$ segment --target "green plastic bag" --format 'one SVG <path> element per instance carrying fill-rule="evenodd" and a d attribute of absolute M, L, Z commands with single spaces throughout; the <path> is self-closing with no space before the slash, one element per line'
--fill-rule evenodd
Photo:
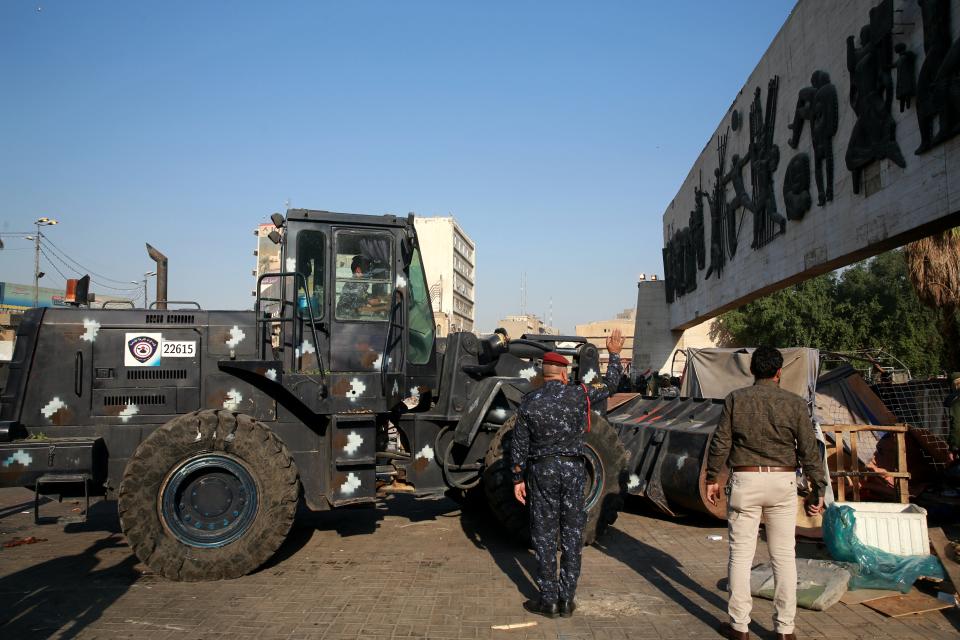
<path fill-rule="evenodd" d="M 850 506 L 831 504 L 823 516 L 823 539 L 834 560 L 850 563 L 851 578 L 848 586 L 851 590 L 860 589 L 878 589 L 897 590 L 906 594 L 920 576 L 944 580 L 944 570 L 938 559 L 932 555 L 899 556 L 865 544 L 855 535 L 855 512 Z"/>

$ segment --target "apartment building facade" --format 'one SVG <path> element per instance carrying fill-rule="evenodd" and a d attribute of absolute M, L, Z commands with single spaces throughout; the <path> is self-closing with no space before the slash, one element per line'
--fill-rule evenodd
<path fill-rule="evenodd" d="M 437 332 L 441 337 L 457 331 L 474 331 L 476 288 L 476 245 L 452 216 L 440 217 L 415 217 L 415 226 L 418 236 L 432 302 Z"/>

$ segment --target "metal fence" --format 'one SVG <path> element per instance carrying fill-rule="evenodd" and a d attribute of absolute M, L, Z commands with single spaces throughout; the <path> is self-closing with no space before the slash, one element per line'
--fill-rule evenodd
<path fill-rule="evenodd" d="M 908 382 L 896 383 L 881 380 L 871 386 L 889 410 L 897 416 L 898 420 L 911 426 L 914 430 L 925 457 L 936 469 L 945 466 L 948 449 L 949 426 L 944 401 L 949 392 L 949 382 L 943 378 L 931 380 L 912 380 Z"/>

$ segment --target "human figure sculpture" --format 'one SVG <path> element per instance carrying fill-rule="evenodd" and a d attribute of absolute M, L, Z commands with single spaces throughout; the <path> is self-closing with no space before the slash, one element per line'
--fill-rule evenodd
<path fill-rule="evenodd" d="M 910 108 L 912 99 L 916 94 L 916 54 L 906 48 L 905 43 L 898 43 L 895 47 L 895 51 L 898 55 L 896 65 L 897 76 L 896 87 L 896 97 L 899 102 L 899 108 L 901 113 Z"/>
<path fill-rule="evenodd" d="M 917 98 L 916 109 L 921 138 L 921 143 L 914 153 L 920 155 L 934 146 L 933 133 L 934 124 L 941 109 L 942 95 L 937 86 L 937 78 L 942 64 L 951 48 L 950 19 L 950 0 L 917 0 L 920 6 L 923 25 L 924 58 L 916 84 L 916 94 Z"/>
<path fill-rule="evenodd" d="M 814 71 L 812 81 L 816 89 L 813 106 L 812 139 L 813 144 L 815 176 L 818 194 L 818 205 L 823 206 L 829 201 L 833 201 L 834 162 L 832 141 L 838 129 L 838 99 L 836 87 L 832 84 L 828 73 L 822 70 Z"/>
<path fill-rule="evenodd" d="M 705 226 L 703 198 L 705 194 L 699 187 L 695 187 L 695 208 L 690 212 L 689 225 L 696 258 L 697 269 L 701 270 L 705 268 L 706 259 Z"/>
<path fill-rule="evenodd" d="M 779 234 L 786 232 L 786 220 L 778 211 L 775 197 L 774 174 L 778 167 L 780 158 L 779 147 L 773 143 L 773 135 L 779 82 L 776 76 L 768 84 L 766 114 L 760 100 L 761 92 L 758 86 L 750 109 L 750 131 L 751 135 L 750 152 L 750 162 L 753 187 L 753 241 L 750 247 L 755 249 L 764 245 L 767 240 L 767 223 L 772 222 L 779 226 Z"/>
<path fill-rule="evenodd" d="M 795 150 L 798 146 L 803 127 L 805 122 L 813 119 L 813 104 L 817 86 L 813 85 L 802 88 L 799 93 L 797 103 L 795 109 L 793 122 L 787 125 L 792 132 L 791 138 L 788 141 L 789 146 Z"/>
<path fill-rule="evenodd" d="M 697 287 L 696 277 L 697 273 L 696 253 L 694 240 L 691 228 L 686 227 L 679 232 L 679 239 L 682 246 L 684 284 L 685 294 L 694 291 Z"/>
<path fill-rule="evenodd" d="M 743 179 L 742 172 L 743 168 L 750 162 L 749 156 L 741 159 L 740 155 L 735 153 L 731 158 L 732 162 L 731 169 L 723 178 L 724 183 L 732 183 L 733 185 L 735 194 L 733 198 L 727 205 L 727 211 L 736 211 L 738 208 L 742 207 L 749 211 L 754 211 L 754 206 L 751 197 L 746 191 Z"/>
<path fill-rule="evenodd" d="M 664 271 L 664 285 L 666 301 L 669 304 L 673 302 L 675 298 L 674 286 L 673 263 L 670 242 L 668 241 L 666 245 L 662 250 L 662 256 Z"/>
<path fill-rule="evenodd" d="M 847 68 L 851 75 L 850 101 L 857 118 L 852 130 L 846 154 L 846 165 L 852 173 L 853 192 L 859 194 L 862 182 L 863 169 L 876 160 L 888 159 L 901 167 L 907 166 L 895 138 L 896 124 L 890 112 L 894 95 L 890 70 L 892 66 L 892 40 L 893 10 L 892 0 L 884 0 L 870 11 L 870 23 L 861 29 L 858 48 L 852 35 L 847 38 Z"/>
<path fill-rule="evenodd" d="M 716 194 L 712 196 L 707 192 L 701 192 L 707 200 L 711 216 L 711 241 L 710 245 L 711 257 L 710 267 L 705 275 L 705 279 L 715 273 L 719 276 L 725 264 L 726 257 L 723 234 L 723 213 L 720 199 Z M 714 178 L 719 182 L 721 178 L 719 169 L 714 169 Z"/>

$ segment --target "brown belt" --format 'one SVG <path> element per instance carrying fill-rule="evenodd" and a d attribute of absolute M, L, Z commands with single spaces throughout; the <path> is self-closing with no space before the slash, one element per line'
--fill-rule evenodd
<path fill-rule="evenodd" d="M 781 466 L 738 466 L 733 468 L 733 472 L 795 472 L 795 467 Z"/>

